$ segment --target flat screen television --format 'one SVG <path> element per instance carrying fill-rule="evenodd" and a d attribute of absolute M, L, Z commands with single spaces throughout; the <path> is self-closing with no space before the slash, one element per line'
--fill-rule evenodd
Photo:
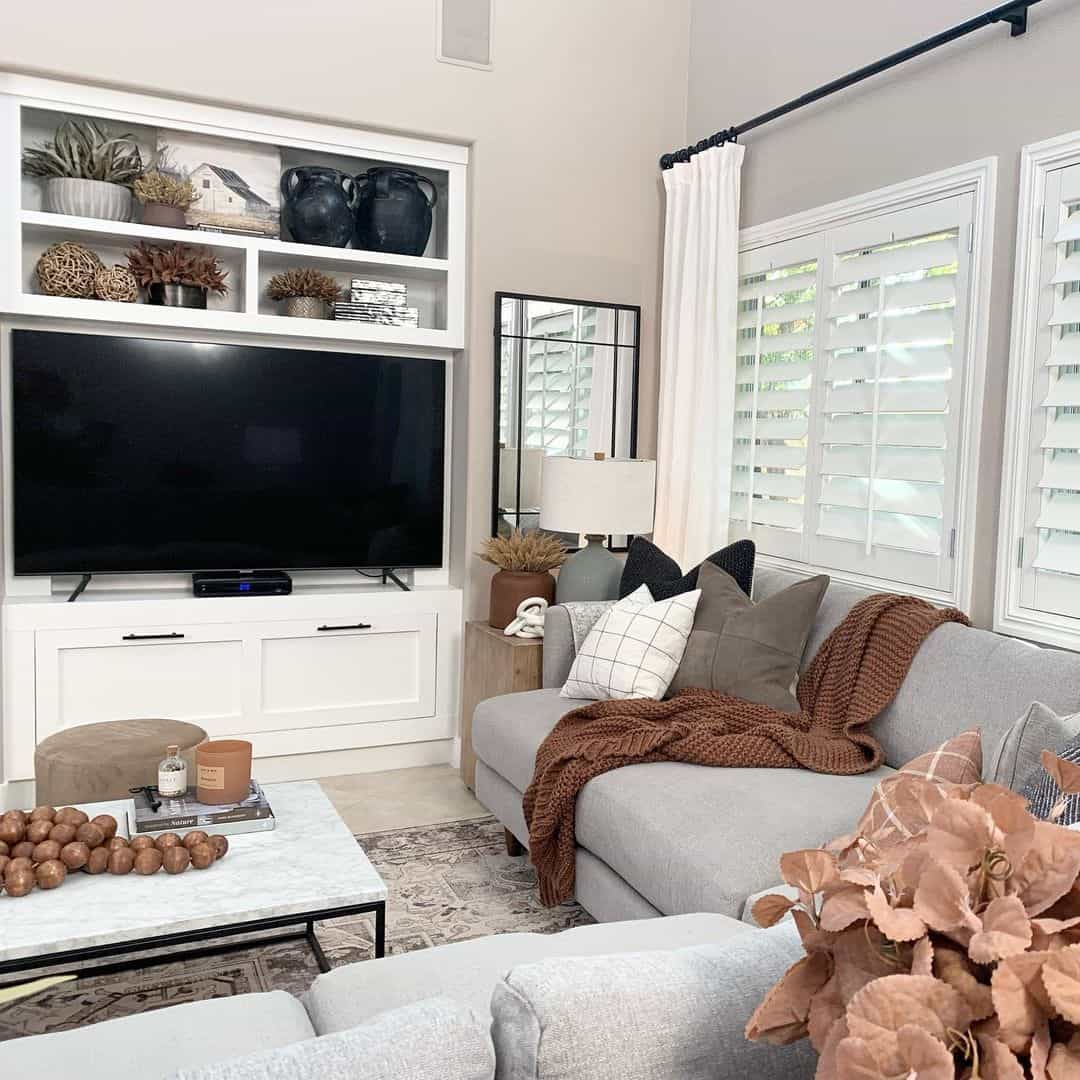
<path fill-rule="evenodd" d="M 444 493 L 445 362 L 438 360 L 15 329 L 12 333 L 13 551 L 15 574 L 58 574 L 434 567 L 442 564 Z"/>

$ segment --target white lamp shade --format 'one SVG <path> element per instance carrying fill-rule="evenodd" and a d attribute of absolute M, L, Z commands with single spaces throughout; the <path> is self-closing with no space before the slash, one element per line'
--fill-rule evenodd
<path fill-rule="evenodd" d="M 540 526 L 551 531 L 600 535 L 615 534 L 638 534 L 650 532 L 653 524 L 655 489 L 655 462 L 650 460 L 545 457 L 542 472 Z"/>
<path fill-rule="evenodd" d="M 499 507 L 505 510 L 535 510 L 540 504 L 540 493 L 541 475 L 544 453 L 542 449 L 534 448 L 501 448 L 499 468 Z M 519 502 L 516 491 L 519 453 L 521 458 L 521 491 Z"/>

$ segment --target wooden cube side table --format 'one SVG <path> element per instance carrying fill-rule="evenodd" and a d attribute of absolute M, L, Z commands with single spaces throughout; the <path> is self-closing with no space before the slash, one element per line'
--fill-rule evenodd
<path fill-rule="evenodd" d="M 463 781 L 470 790 L 475 790 L 476 757 L 472 745 L 472 718 L 476 704 L 490 697 L 541 688 L 542 682 L 542 661 L 543 639 L 511 637 L 481 621 L 469 621 L 465 627 L 461 754 L 461 773 Z"/>

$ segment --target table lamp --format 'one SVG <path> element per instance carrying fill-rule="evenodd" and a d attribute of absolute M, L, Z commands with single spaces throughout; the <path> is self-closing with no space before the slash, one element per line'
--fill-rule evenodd
<path fill-rule="evenodd" d="M 551 531 L 585 534 L 587 543 L 563 565 L 559 572 L 556 591 L 556 603 L 616 599 L 623 565 L 602 543 L 609 534 L 640 534 L 650 532 L 653 524 L 655 489 L 655 461 L 634 459 L 609 459 L 598 453 L 591 458 L 547 457 L 544 461 L 541 484 L 540 528 Z"/>

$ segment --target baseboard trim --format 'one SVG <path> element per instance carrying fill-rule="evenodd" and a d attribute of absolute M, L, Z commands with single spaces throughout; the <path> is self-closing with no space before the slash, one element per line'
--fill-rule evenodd
<path fill-rule="evenodd" d="M 461 765 L 461 757 L 462 745 L 460 736 L 455 736 L 452 741 L 451 750 L 450 763 L 455 769 L 460 769 Z"/>

